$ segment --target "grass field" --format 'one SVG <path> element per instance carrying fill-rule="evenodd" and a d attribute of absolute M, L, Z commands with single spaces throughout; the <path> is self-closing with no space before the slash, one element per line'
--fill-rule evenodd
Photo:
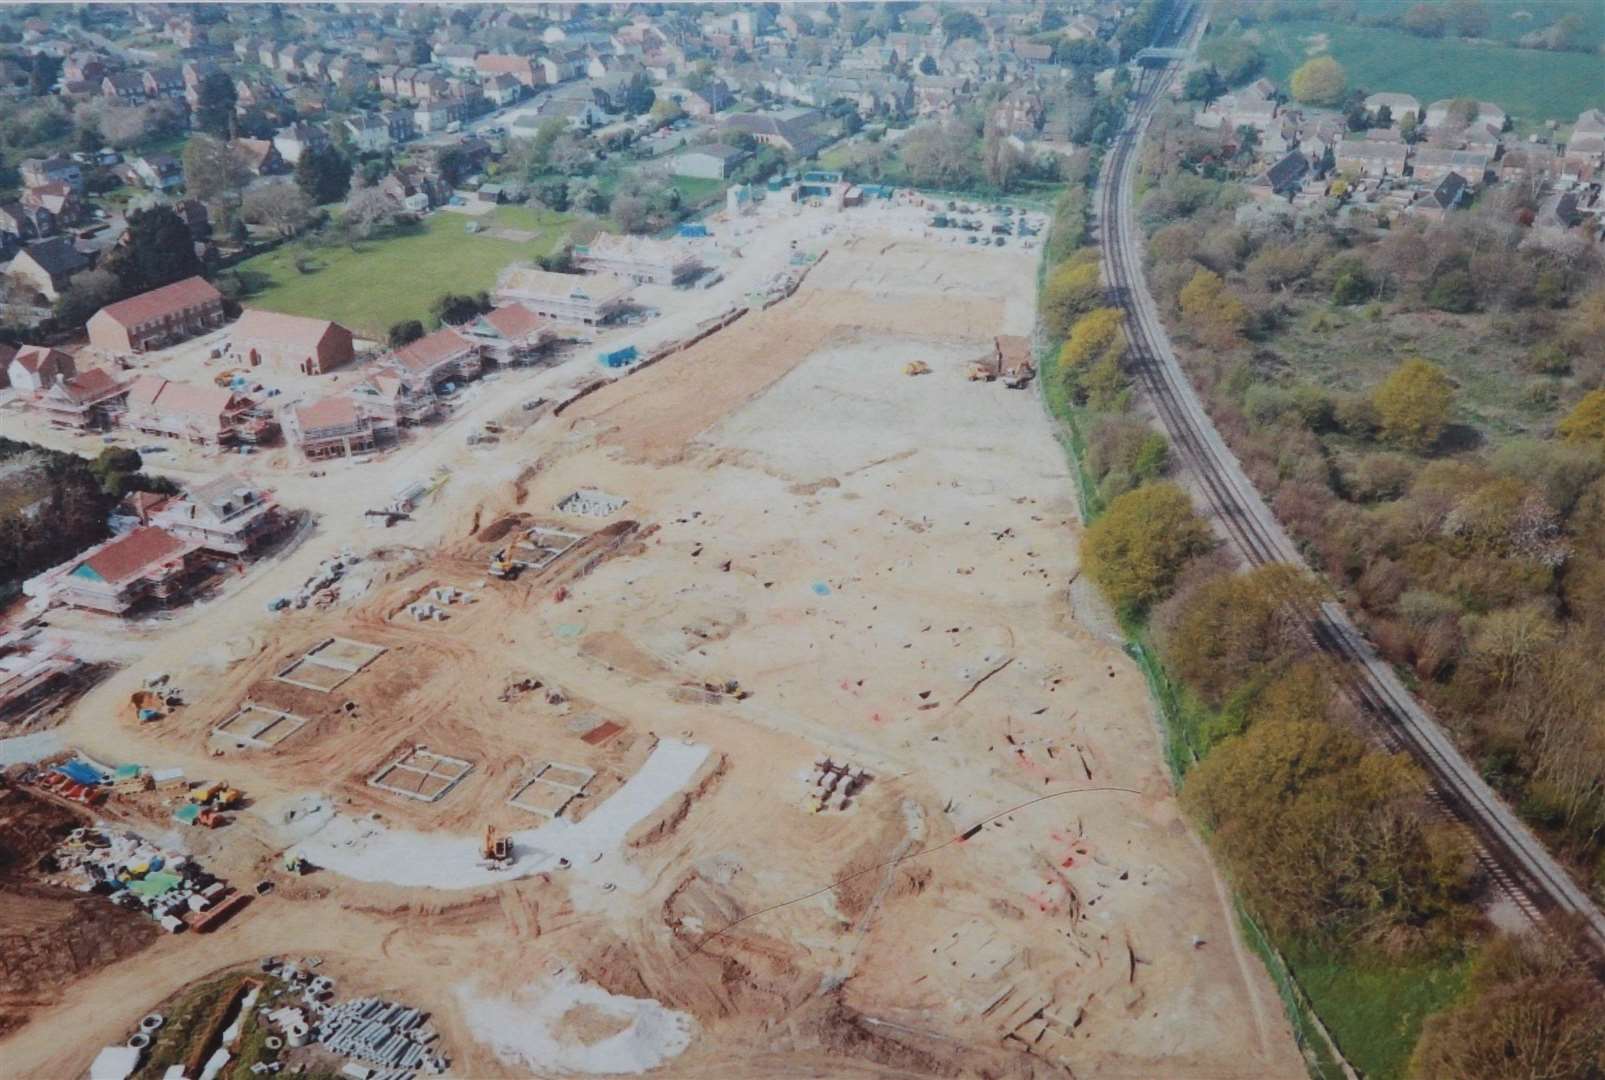
<path fill-rule="evenodd" d="M 1349 961 L 1337 961 L 1318 953 L 1293 959 L 1293 967 L 1300 984 L 1347 1060 L 1369 1080 L 1393 1080 L 1404 1076 L 1425 1016 L 1448 1005 L 1461 992 L 1469 965 L 1468 960 L 1390 961 L 1383 967 L 1364 967 Z"/>
<path fill-rule="evenodd" d="M 722 192 L 725 186 L 724 180 L 684 176 L 674 176 L 671 180 L 672 185 L 679 190 L 686 204 L 695 205 Z"/>
<path fill-rule="evenodd" d="M 1351 87 L 1413 94 L 1425 105 L 1436 100 L 1465 96 L 1496 103 L 1520 123 L 1540 123 L 1546 120 L 1574 121 L 1581 110 L 1605 106 L 1605 60 L 1594 54 L 1548 52 L 1449 39 L 1424 39 L 1403 31 L 1312 20 L 1299 20 L 1256 26 L 1266 58 L 1265 74 L 1285 88 L 1292 72 L 1318 50 L 1321 34 L 1326 36 L 1325 51 L 1344 65 Z"/>
<path fill-rule="evenodd" d="M 407 231 L 360 243 L 356 251 L 340 243 L 310 250 L 292 244 L 244 261 L 235 268 L 248 290 L 242 300 L 247 306 L 335 320 L 364 336 L 381 339 L 390 325 L 413 317 L 428 322 L 431 303 L 444 292 L 473 293 L 492 288 L 503 267 L 549 253 L 568 228 L 570 216 L 526 207 L 503 207 L 479 219 L 448 212 L 438 213 Z M 517 229 L 537 233 L 535 240 L 523 243 L 466 231 L 465 224 L 475 219 L 487 228 Z M 309 256 L 318 268 L 303 274 L 295 266 L 296 258 Z"/>

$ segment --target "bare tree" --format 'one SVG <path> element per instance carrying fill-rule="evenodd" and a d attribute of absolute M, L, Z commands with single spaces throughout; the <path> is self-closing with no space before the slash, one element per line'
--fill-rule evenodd
<path fill-rule="evenodd" d="M 353 189 L 345 203 L 341 219 L 348 243 L 354 244 L 358 240 L 368 238 L 376 231 L 390 224 L 396 219 L 398 208 L 393 199 L 376 185 L 362 185 Z"/>
<path fill-rule="evenodd" d="M 313 209 L 309 201 L 295 184 L 284 183 L 259 187 L 246 193 L 241 206 L 242 217 L 246 222 L 270 228 L 282 237 L 291 237 L 305 229 L 312 219 Z"/>

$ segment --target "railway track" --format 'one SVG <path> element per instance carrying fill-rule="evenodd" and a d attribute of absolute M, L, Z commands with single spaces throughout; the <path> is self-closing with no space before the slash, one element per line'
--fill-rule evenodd
<path fill-rule="evenodd" d="M 1220 436 L 1174 354 L 1144 277 L 1141 238 L 1134 224 L 1131 195 L 1138 150 L 1156 104 L 1175 73 L 1175 64 L 1142 74 L 1128 125 L 1106 156 L 1099 179 L 1098 226 L 1105 285 L 1125 315 L 1130 361 L 1135 375 L 1212 512 L 1217 527 L 1249 568 L 1283 562 L 1307 571 L 1309 567 Z M 1411 754 L 1431 780 L 1433 805 L 1467 825 L 1479 844 L 1478 860 L 1491 882 L 1537 925 L 1556 913 L 1572 916 L 1582 925 L 1595 962 L 1605 961 L 1605 915 L 1484 781 L 1361 634 L 1339 605 L 1329 600 L 1316 605 L 1302 604 L 1308 635 L 1334 664 L 1340 686 L 1370 718 L 1383 745 Z M 1195 38 L 1202 27 L 1196 25 L 1186 37 Z"/>

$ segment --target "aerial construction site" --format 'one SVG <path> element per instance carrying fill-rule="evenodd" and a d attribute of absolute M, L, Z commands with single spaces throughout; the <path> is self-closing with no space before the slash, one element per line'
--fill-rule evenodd
<path fill-rule="evenodd" d="M 266 1044 L 312 1071 L 367 1060 L 371 1075 L 927 1076 L 1292 1077 L 1303 1070 L 1273 988 L 1240 935 L 1231 899 L 1173 798 L 1143 677 L 1113 640 L 1110 617 L 1077 582 L 1077 514 L 1068 463 L 1029 377 L 1036 252 L 955 247 L 921 228 L 922 207 L 903 200 L 843 213 L 812 209 L 731 220 L 733 289 L 791 274 L 788 285 L 650 364 L 601 381 L 593 361 L 563 362 L 532 376 L 546 400 L 486 444 L 439 437 L 367 464 L 279 465 L 279 497 L 311 508 L 315 523 L 297 548 L 198 610 L 128 630 L 138 654 L 77 700 L 53 734 L 82 761 L 146 766 L 152 779 L 88 806 L 20 781 L 7 795 L 5 911 L 24 911 L 59 962 L 7 969 L 0 1054 L 8 1076 L 81 1076 L 102 1053 L 141 1076 L 194 1076 L 216 1050 Z M 154 858 L 202 863 L 223 889 L 183 879 L 193 932 L 167 934 L 142 912 L 69 891 L 76 880 L 145 874 Z M 449 474 L 387 529 L 363 519 L 373 491 Z M 303 605 L 277 603 L 317 574 L 340 579 Z M 241 897 L 215 926 L 195 926 L 219 896 Z M 163 788 L 162 769 L 214 788 Z"/>

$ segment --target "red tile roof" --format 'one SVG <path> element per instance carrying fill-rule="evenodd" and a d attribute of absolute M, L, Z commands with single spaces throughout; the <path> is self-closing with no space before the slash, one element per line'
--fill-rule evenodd
<path fill-rule="evenodd" d="M 98 314 L 107 316 L 124 327 L 136 327 L 166 316 L 222 299 L 220 292 L 202 278 L 197 276 L 185 279 L 104 307 Z"/>
<path fill-rule="evenodd" d="M 551 325 L 549 320 L 521 304 L 514 303 L 495 308 L 484 315 L 484 319 L 504 337 L 511 340 L 523 340 Z"/>
<path fill-rule="evenodd" d="M 141 527 L 133 530 L 126 535 L 105 545 L 98 551 L 80 563 L 80 567 L 86 566 L 102 579 L 111 584 L 118 585 L 134 580 L 152 568 L 185 553 L 192 546 L 162 529 L 154 527 Z"/>
<path fill-rule="evenodd" d="M 123 390 L 125 384 L 109 371 L 99 368 L 90 368 L 58 384 L 58 388 L 74 403 L 96 402 Z"/>
<path fill-rule="evenodd" d="M 59 367 L 64 360 L 67 371 L 73 370 L 72 359 L 70 355 L 49 347 L 28 345 L 17 350 L 14 357 L 15 362 L 32 374 L 38 374 L 39 370 L 47 361 L 54 360 Z"/>
<path fill-rule="evenodd" d="M 345 395 L 336 395 L 293 407 L 298 428 L 304 432 L 356 426 L 359 419 L 357 404 Z"/>
<path fill-rule="evenodd" d="M 452 359 L 473 349 L 470 343 L 453 329 L 443 328 L 395 351 L 393 356 L 402 366 L 415 373 L 426 372 L 444 361 Z"/>

